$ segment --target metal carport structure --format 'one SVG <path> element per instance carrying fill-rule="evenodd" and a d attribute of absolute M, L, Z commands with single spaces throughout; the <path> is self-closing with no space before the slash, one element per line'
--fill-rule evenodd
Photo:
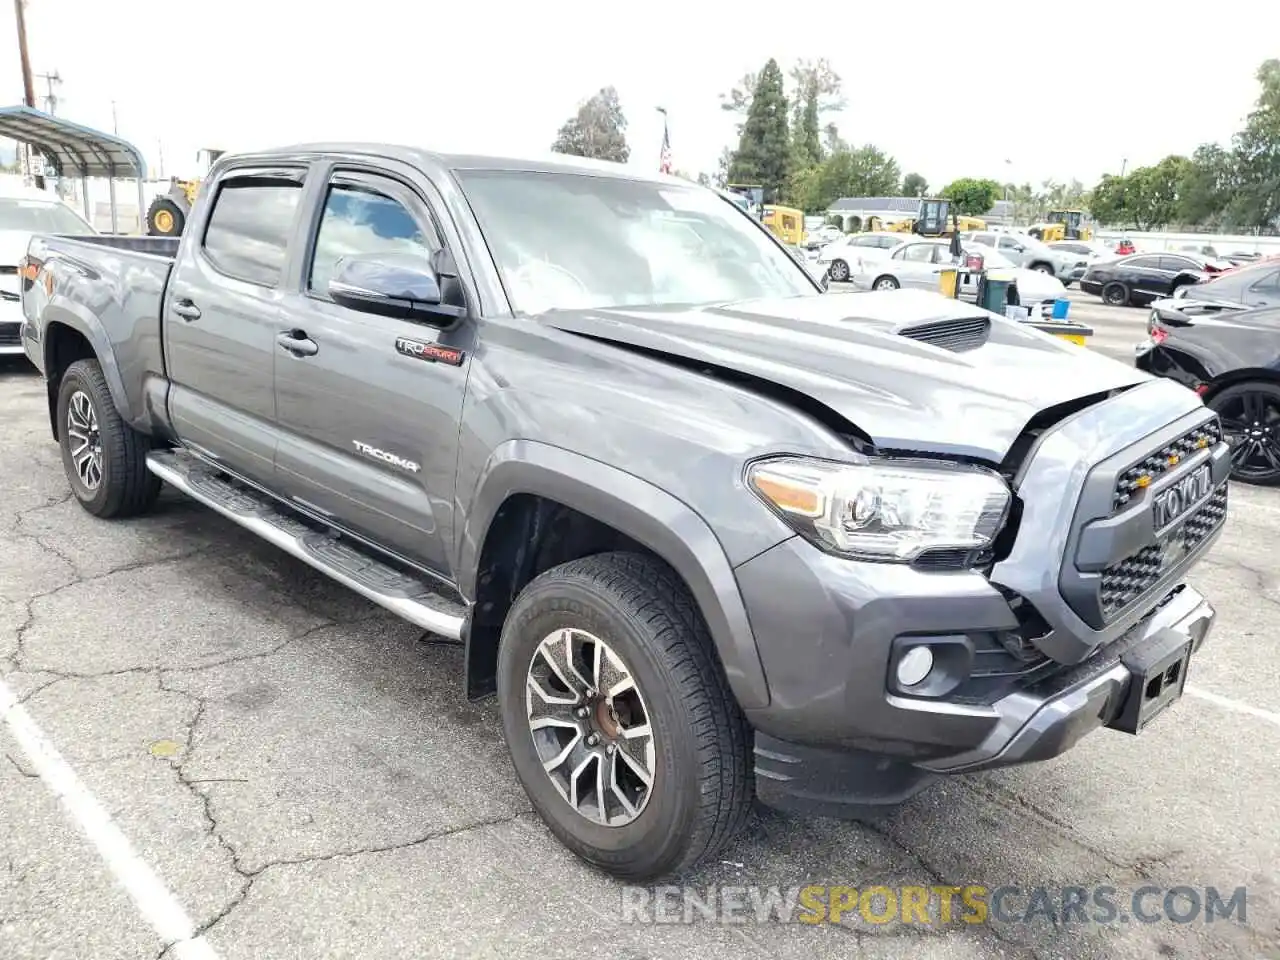
<path fill-rule="evenodd" d="M 78 176 L 84 181 L 82 190 L 85 216 L 92 223 L 87 179 L 91 177 L 107 178 L 109 186 L 112 232 L 118 232 L 115 180 L 121 178 L 137 180 L 140 223 L 146 208 L 145 197 L 146 162 L 141 152 L 134 145 L 116 136 L 59 118 L 27 106 L 0 107 L 0 136 L 24 143 L 45 156 L 57 176 Z"/>

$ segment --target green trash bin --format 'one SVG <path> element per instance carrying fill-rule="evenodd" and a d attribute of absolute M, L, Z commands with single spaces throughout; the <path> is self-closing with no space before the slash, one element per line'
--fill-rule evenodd
<path fill-rule="evenodd" d="M 987 272 L 982 278 L 979 284 L 978 295 L 978 307 L 1003 316 L 1009 299 L 1009 292 L 1014 283 L 1012 277 L 993 272 Z"/>

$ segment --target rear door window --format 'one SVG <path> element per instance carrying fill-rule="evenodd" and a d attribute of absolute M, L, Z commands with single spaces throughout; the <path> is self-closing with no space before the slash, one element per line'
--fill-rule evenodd
<path fill-rule="evenodd" d="M 1145 269 L 1156 270 L 1161 269 L 1160 258 L 1152 256 L 1145 256 L 1132 258 L 1124 262 L 1124 266 L 1139 269 Z"/>
<path fill-rule="evenodd" d="M 1171 272 L 1177 272 L 1187 270 L 1196 270 L 1201 268 L 1197 262 L 1185 257 L 1167 255 L 1159 257 L 1161 269 Z"/>
<path fill-rule="evenodd" d="M 266 176 L 240 176 L 224 181 L 218 190 L 203 240 L 202 249 L 209 261 L 221 272 L 233 278 L 263 286 L 273 287 L 279 284 L 302 193 L 302 181 Z"/>

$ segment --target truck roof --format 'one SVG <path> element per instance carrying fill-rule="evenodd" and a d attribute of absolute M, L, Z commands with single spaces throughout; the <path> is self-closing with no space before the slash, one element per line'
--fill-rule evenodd
<path fill-rule="evenodd" d="M 361 156 L 401 161 L 415 166 L 431 166 L 454 170 L 503 170 L 560 173 L 575 173 L 657 183 L 688 184 L 687 180 L 636 166 L 548 152 L 544 154 L 520 157 L 434 151 L 416 147 L 383 143 L 355 142 L 313 142 L 235 155 L 239 159 L 258 156 L 267 159 L 310 154 Z"/>

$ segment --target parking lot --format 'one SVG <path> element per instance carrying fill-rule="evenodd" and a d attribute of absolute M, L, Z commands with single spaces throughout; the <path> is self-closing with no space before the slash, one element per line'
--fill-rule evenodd
<path fill-rule="evenodd" d="M 43 385 L 28 366 L 0 363 L 0 677 L 31 720 L 22 743 L 0 723 L 0 957 L 111 959 L 167 955 L 233 958 L 441 957 L 794 958 L 1241 958 L 1280 957 L 1277 866 L 1280 862 L 1280 667 L 1273 624 L 1280 607 L 1280 493 L 1236 485 L 1227 531 L 1192 579 L 1219 607 L 1219 627 L 1192 666 L 1186 698 L 1139 738 L 1103 731 L 1046 765 L 947 781 L 868 824 L 795 819 L 759 810 L 746 836 L 685 885 L 707 886 L 922 885 L 1117 888 L 1247 888 L 1247 919 L 1092 924 L 1045 919 L 939 924 L 870 923 L 854 910 L 839 924 L 624 922 L 622 886 L 580 865 L 534 818 L 508 763 L 495 703 L 468 704 L 461 690 L 462 649 L 405 624 L 203 508 L 168 491 L 154 515 L 133 522 L 98 522 L 73 502 L 49 428 Z M 1070 317 L 1095 327 L 1094 348 L 1128 362 L 1147 315 L 1074 294 Z M 200 938 L 168 952 L 157 927 Z M 98 826 L 88 837 L 63 808 L 70 805 Z"/>

